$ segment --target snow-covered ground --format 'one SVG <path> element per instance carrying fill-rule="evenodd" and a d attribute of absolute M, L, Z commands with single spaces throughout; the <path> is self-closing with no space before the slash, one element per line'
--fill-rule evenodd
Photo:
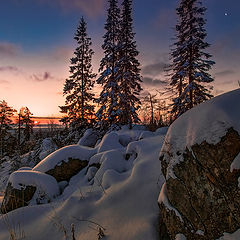
<path fill-rule="evenodd" d="M 49 204 L 37 205 L 20 208 L 2 216 L 0 220 L 0 239 L 9 239 L 9 231 L 14 228 L 18 238 L 23 231 L 26 240 L 59 239 L 72 239 L 71 234 L 72 223 L 74 226 L 76 239 L 84 239 L 93 240 L 98 239 L 99 229 L 100 227 L 106 236 L 102 239 L 115 240 L 148 240 L 158 239 L 158 208 L 157 201 L 160 190 L 164 180 L 160 170 L 159 154 L 162 146 L 166 129 L 159 130 L 154 133 L 142 130 L 129 130 L 125 129 L 105 135 L 102 141 L 94 148 L 89 148 L 76 145 L 64 148 L 50 155 L 43 160 L 43 162 L 33 170 L 41 171 L 50 165 L 54 162 L 57 164 L 63 155 L 64 159 L 69 154 L 78 154 L 80 159 L 83 156 L 88 158 L 90 164 L 99 162 L 101 166 L 99 170 L 95 167 L 85 168 L 78 174 L 72 177 L 68 185 L 60 183 L 60 188 L 66 187 L 62 194 Z M 21 171 L 25 174 L 29 175 L 29 170 L 19 170 L 16 177 L 11 178 L 17 186 L 17 181 L 21 181 Z M 28 177 L 29 181 L 35 184 L 32 178 L 37 172 Z M 42 174 L 43 179 L 42 184 L 46 179 Z"/>
<path fill-rule="evenodd" d="M 15 232 L 17 240 L 24 236 L 26 240 L 61 240 L 72 239 L 71 234 L 74 227 L 75 236 L 77 240 L 95 240 L 100 239 L 99 234 L 104 233 L 106 240 L 159 240 L 158 229 L 158 219 L 159 213 L 158 198 L 168 204 L 164 194 L 159 195 L 164 180 L 161 170 L 159 156 L 167 129 L 162 128 L 153 133 L 141 128 L 130 130 L 126 128 L 106 134 L 100 142 L 93 148 L 80 145 L 95 141 L 95 135 L 88 132 L 83 138 L 91 135 L 91 139 L 80 139 L 78 144 L 60 149 L 44 158 L 42 162 L 33 169 L 33 173 L 28 169 L 21 169 L 10 178 L 16 187 L 22 180 L 23 174 L 27 175 L 28 182 L 36 186 L 41 186 L 47 194 L 51 195 L 51 189 L 47 189 L 48 183 L 45 172 L 63 161 L 68 161 L 68 157 L 77 158 L 88 161 L 89 165 L 68 181 L 57 183 L 52 180 L 52 189 L 57 189 L 50 197 L 51 203 L 39 205 L 33 205 L 15 210 L 5 215 L 0 216 L 0 240 L 8 240 L 11 232 Z M 183 152 L 185 147 L 206 140 L 211 143 L 216 143 L 226 132 L 227 128 L 232 126 L 240 133 L 240 112 L 233 107 L 236 101 L 240 102 L 240 89 L 218 97 L 193 109 L 180 117 L 180 121 L 175 122 L 168 131 L 163 150 L 169 147 L 168 142 L 175 142 L 174 147 Z M 218 240 L 240 240 L 240 229 L 232 234 L 226 233 Z M 232 169 L 239 169 L 239 156 L 232 166 Z M 176 239 L 186 239 L 182 234 L 178 234 Z M 198 113 L 200 108 L 204 109 L 200 119 Z M 40 182 L 35 181 L 38 174 L 42 177 Z M 172 166 L 182 159 L 177 159 Z M 176 149 L 169 149 L 174 153 Z M 58 189 L 62 194 L 58 196 Z M 171 174 L 170 168 L 168 173 Z"/>
<path fill-rule="evenodd" d="M 9 177 L 16 165 L 24 166 L 28 166 L 29 168 L 28 170 L 35 166 L 39 161 L 43 159 L 51 153 L 58 149 L 56 145 L 51 138 L 46 138 L 41 141 L 41 143 L 37 144 L 36 149 L 33 150 L 28 153 L 21 156 L 19 161 L 18 157 L 16 157 L 12 159 L 8 157 L 5 157 L 0 165 L 0 192 L 4 191 L 5 188 Z"/>

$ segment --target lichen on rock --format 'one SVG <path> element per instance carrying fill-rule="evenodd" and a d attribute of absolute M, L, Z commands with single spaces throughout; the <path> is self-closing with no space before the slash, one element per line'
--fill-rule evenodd
<path fill-rule="evenodd" d="M 240 170 L 235 169 L 231 172 L 231 165 L 234 160 L 240 151 L 240 137 L 237 131 L 229 127 L 225 136 L 221 137 L 220 141 L 215 144 L 211 144 L 205 141 L 186 148 L 184 152 L 180 153 L 183 160 L 172 166 L 169 165 L 165 158 L 171 158 L 168 152 L 162 153 L 160 159 L 162 163 L 162 171 L 166 178 L 166 196 L 171 206 L 179 212 L 183 221 L 176 215 L 176 211 L 170 210 L 162 200 L 159 204 L 162 219 L 166 227 L 171 239 L 175 239 L 175 236 L 179 233 L 184 234 L 189 240 L 194 239 L 216 239 L 223 235 L 224 232 L 233 232 L 240 228 L 240 193 L 238 185 L 238 179 L 240 175 Z M 167 176 L 170 167 L 175 177 Z"/>

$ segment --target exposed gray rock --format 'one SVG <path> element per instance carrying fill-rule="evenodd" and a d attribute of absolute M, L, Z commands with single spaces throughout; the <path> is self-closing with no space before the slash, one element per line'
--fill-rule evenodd
<path fill-rule="evenodd" d="M 229 128 L 226 133 L 217 144 L 210 144 L 204 141 L 200 144 L 193 145 L 190 149 L 186 148 L 184 152 L 177 154 L 182 154 L 183 160 L 173 166 L 173 172 L 175 177 L 167 175 L 169 161 L 164 160 L 171 158 L 168 152 L 163 152 L 160 158 L 162 165 L 162 171 L 167 179 L 166 184 L 167 189 L 166 196 L 172 209 L 162 202 L 159 203 L 162 223 L 166 226 L 170 239 L 175 239 L 175 236 L 180 233 L 185 235 L 188 240 L 194 240 L 199 239 L 207 240 L 219 238 L 225 232 L 231 233 L 240 228 L 240 193 L 238 185 L 238 179 L 240 176 L 240 170 L 230 171 L 232 163 L 240 151 L 240 136 L 233 128 Z M 176 213 L 177 211 L 180 215 L 180 217 Z"/>

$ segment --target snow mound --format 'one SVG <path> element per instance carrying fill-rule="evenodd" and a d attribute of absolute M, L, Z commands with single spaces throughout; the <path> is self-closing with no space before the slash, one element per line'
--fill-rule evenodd
<path fill-rule="evenodd" d="M 240 113 L 239 109 L 240 99 L 240 89 L 238 89 L 219 96 L 199 105 L 188 111 L 177 119 L 169 128 L 162 149 L 162 155 L 164 152 L 168 152 L 173 155 L 168 173 L 173 177 L 175 177 L 171 175 L 173 174 L 171 170 L 173 166 L 183 160 L 182 158 L 182 154 L 175 154 L 177 153 L 181 153 L 185 151 L 186 147 L 190 148 L 195 144 L 199 144 L 205 140 L 210 144 L 215 144 L 219 142 L 221 138 L 225 135 L 228 129 L 232 127 L 240 133 Z M 239 166 L 235 161 L 234 166 Z M 168 160 L 170 159 L 165 159 L 169 164 Z"/>
<path fill-rule="evenodd" d="M 41 161 L 40 163 L 33 168 L 33 171 L 46 172 L 52 169 L 63 161 L 68 162 L 69 158 L 76 159 L 85 160 L 89 160 L 91 156 L 95 154 L 96 150 L 94 149 L 78 145 L 70 145 L 72 146 L 67 146 L 60 149 L 54 152 Z"/>
<path fill-rule="evenodd" d="M 28 170 L 22 170 L 20 171 L 16 171 L 11 174 L 8 181 L 12 186 L 15 189 L 21 190 L 21 189 L 26 187 L 27 186 L 32 186 L 36 187 L 36 191 L 32 200 L 30 204 L 42 203 L 46 203 L 52 200 L 58 195 L 59 195 L 59 187 L 56 180 L 51 176 L 40 172 Z"/>
<path fill-rule="evenodd" d="M 84 134 L 82 138 L 79 140 L 77 144 L 83 146 L 94 147 L 99 138 L 99 134 L 95 131 L 92 129 L 87 129 Z"/>
<path fill-rule="evenodd" d="M 119 136 L 116 132 L 112 132 L 110 133 L 105 135 L 102 140 L 98 146 L 98 153 L 106 151 L 113 149 L 121 148 L 124 147 L 120 144 L 119 140 Z"/>
<path fill-rule="evenodd" d="M 22 222 L 26 238 L 31 237 L 36 240 L 47 239 L 51 239 L 55 240 L 64 238 L 63 232 L 59 231 L 59 228 L 54 226 L 64 226 L 69 239 L 71 235 L 71 224 L 75 224 L 75 234 L 76 239 L 86 239 L 93 240 L 97 238 L 99 223 L 103 228 L 103 230 L 108 240 L 136 240 L 157 239 L 158 235 L 156 224 L 158 220 L 158 208 L 157 199 L 164 179 L 160 171 L 160 162 L 158 158 L 164 139 L 164 135 L 148 133 L 144 133 L 145 138 L 140 140 L 139 136 L 147 129 L 135 126 L 136 129 L 130 130 L 126 128 L 106 134 L 96 148 L 89 148 L 78 145 L 67 146 L 51 154 L 33 169 L 35 171 L 45 172 L 57 165 L 62 161 L 67 161 L 69 157 L 89 160 L 87 168 L 71 178 L 69 182 L 64 181 L 58 184 L 62 193 L 50 204 L 38 205 L 24 208 L 24 222 Z M 8 231 L 0 217 L 0 239 L 8 239 Z M 9 213 L 9 217 L 17 222 L 22 218 L 19 215 L 22 209 L 17 209 Z M 28 176 L 26 182 L 33 182 L 34 179 Z M 17 183 L 21 180 L 16 180 L 16 185 Z"/>

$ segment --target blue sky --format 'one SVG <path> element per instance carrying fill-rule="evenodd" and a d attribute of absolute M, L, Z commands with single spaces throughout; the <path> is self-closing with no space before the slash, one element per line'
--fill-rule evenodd
<path fill-rule="evenodd" d="M 11 105 L 18 109 L 22 106 L 28 106 L 35 115 L 56 115 L 58 111 L 58 105 L 64 104 L 64 99 L 61 94 L 64 80 L 68 75 L 69 60 L 75 47 L 73 37 L 80 17 L 84 16 L 88 24 L 88 33 L 92 39 L 95 55 L 93 60 L 94 68 L 97 71 L 102 54 L 101 48 L 104 26 L 107 2 L 106 0 L 8 0 L 10 1 L 0 1 L 0 100 L 4 99 Z M 164 64 L 168 63 L 169 55 L 169 46 L 173 43 L 174 29 L 176 22 L 175 9 L 180 1 L 177 0 L 134 0 L 134 27 L 136 34 L 137 45 L 140 52 L 139 58 L 142 65 L 142 74 L 145 81 L 143 89 L 147 90 L 164 88 L 162 83 L 165 78 L 163 71 Z M 203 4 L 208 8 L 206 15 L 207 21 L 206 28 L 208 32 L 207 41 L 212 44 L 209 52 L 213 54 L 213 59 L 216 63 L 211 73 L 215 76 L 214 93 L 218 94 L 238 87 L 237 82 L 240 78 L 239 73 L 240 51 L 240 17 L 239 13 L 240 2 L 235 0 L 203 0 Z"/>

